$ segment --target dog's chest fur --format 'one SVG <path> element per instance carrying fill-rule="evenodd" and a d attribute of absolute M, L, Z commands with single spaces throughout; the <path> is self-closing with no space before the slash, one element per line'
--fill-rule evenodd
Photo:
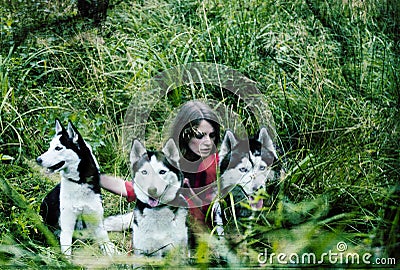
<path fill-rule="evenodd" d="M 149 255 L 153 255 L 157 254 L 160 255 L 173 248 L 179 246 L 185 246 L 188 240 L 188 235 L 186 223 L 186 219 L 188 211 L 184 208 L 179 208 L 167 206 L 162 206 L 154 208 L 146 208 L 142 209 L 136 208 L 134 212 L 135 218 L 133 232 L 135 252 Z"/>
<path fill-rule="evenodd" d="M 60 196 L 60 207 L 61 211 L 65 209 L 69 209 L 78 214 L 86 214 L 97 213 L 102 216 L 103 212 L 102 202 L 100 193 L 94 191 L 92 185 L 86 183 L 80 184 L 76 183 L 62 177 L 61 183 Z"/>

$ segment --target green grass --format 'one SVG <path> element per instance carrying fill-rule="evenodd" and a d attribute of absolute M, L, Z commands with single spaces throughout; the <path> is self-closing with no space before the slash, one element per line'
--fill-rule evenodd
<path fill-rule="evenodd" d="M 250 226 L 236 239 L 228 239 L 225 247 L 220 246 L 206 234 L 201 236 L 197 250 L 193 254 L 193 264 L 200 267 L 215 262 L 216 250 L 227 255 L 228 265 L 255 266 L 259 252 L 314 252 L 318 254 L 335 249 L 338 242 L 346 241 L 349 252 L 370 253 L 377 257 L 393 257 L 399 261 L 399 199 L 400 159 L 399 110 L 400 106 L 399 65 L 400 53 L 398 32 L 400 7 L 393 1 L 338 1 L 331 3 L 315 0 L 273 1 L 203 1 L 154 0 L 141 2 L 123 1 L 109 11 L 107 20 L 101 29 L 92 27 L 90 22 L 77 19 L 65 20 L 77 14 L 73 2 L 49 4 L 45 1 L 27 2 L 8 1 L 0 6 L 1 37 L 0 42 L 0 158 L 0 233 L 0 264 L 32 268 L 73 266 L 60 255 L 55 240 L 41 223 L 37 215 L 41 200 L 58 180 L 57 176 L 46 176 L 34 163 L 35 158 L 46 149 L 53 134 L 54 119 L 72 120 L 93 148 L 103 172 L 129 179 L 123 127 L 125 115 L 131 102 L 139 104 L 140 94 L 154 75 L 173 67 L 194 62 L 207 62 L 225 65 L 240 72 L 255 81 L 272 114 L 277 134 L 276 140 L 286 170 L 277 199 L 251 220 L 239 221 Z M 147 123 L 146 144 L 159 147 L 165 125 L 174 109 L 187 100 L 197 98 L 210 100 L 238 114 L 249 132 L 258 128 L 251 111 L 233 95 L 217 87 L 197 85 L 177 88 L 155 106 Z M 106 216 L 134 207 L 116 196 L 103 191 Z M 161 261 L 139 260 L 121 255 L 113 266 L 122 265 L 124 260 L 135 265 L 166 266 L 183 262 L 172 255 Z M 89 245 L 89 251 L 98 260 L 74 261 L 75 266 L 109 266 L 113 263 L 103 258 Z M 113 234 L 112 238 L 124 255 L 130 235 Z M 265 110 L 262 103 L 256 109 Z"/>

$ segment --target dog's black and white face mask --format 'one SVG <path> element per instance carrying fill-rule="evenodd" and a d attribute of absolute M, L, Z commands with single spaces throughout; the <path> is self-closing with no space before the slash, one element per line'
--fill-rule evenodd
<path fill-rule="evenodd" d="M 97 161 L 93 155 L 91 148 L 83 139 L 70 121 L 66 130 L 58 120 L 56 120 L 55 129 L 56 134 L 50 143 L 49 149 L 47 151 L 37 158 L 37 162 L 44 167 L 50 172 L 59 172 L 71 179 L 80 179 L 81 176 L 79 171 L 79 167 L 82 160 L 84 158 L 91 161 L 93 171 L 98 171 L 99 167 Z"/>
<path fill-rule="evenodd" d="M 151 207 L 156 207 L 161 204 L 167 204 L 175 199 L 182 184 L 182 177 L 179 168 L 179 161 L 180 157 L 178 149 L 171 138 L 165 145 L 162 151 L 147 151 L 143 145 L 138 140 L 134 140 L 130 155 L 130 159 L 133 173 L 133 181 L 135 193 L 138 199 Z"/>
<path fill-rule="evenodd" d="M 266 184 L 274 180 L 275 173 L 272 169 L 272 165 L 277 158 L 276 152 L 271 139 L 266 129 L 262 128 L 260 131 L 257 139 L 243 140 L 237 139 L 232 132 L 228 130 L 225 134 L 219 154 L 220 161 L 221 183 L 222 190 L 228 190 L 237 185 L 241 187 L 247 196 L 253 208 L 258 209 L 262 207 L 263 201 L 259 200 L 252 204 L 253 194 L 258 191 L 265 188 Z"/>

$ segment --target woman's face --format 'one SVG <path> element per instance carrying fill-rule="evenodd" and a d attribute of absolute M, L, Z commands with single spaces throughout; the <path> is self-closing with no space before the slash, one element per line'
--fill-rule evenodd
<path fill-rule="evenodd" d="M 208 157 L 212 152 L 215 147 L 214 145 L 215 137 L 216 136 L 215 131 L 211 124 L 207 121 L 205 120 L 201 120 L 197 128 L 194 128 L 194 135 L 190 140 L 188 144 L 188 146 L 194 153 L 203 158 Z"/>

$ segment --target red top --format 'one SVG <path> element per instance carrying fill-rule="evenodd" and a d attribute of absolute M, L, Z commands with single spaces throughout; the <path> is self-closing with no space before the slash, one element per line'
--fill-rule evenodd
<path fill-rule="evenodd" d="M 193 185 L 190 187 L 202 201 L 201 205 L 196 204 L 188 197 L 186 197 L 190 208 L 189 210 L 192 216 L 196 218 L 199 221 L 203 223 L 205 222 L 205 218 L 210 204 L 214 198 L 214 185 L 212 185 L 215 181 L 217 177 L 218 155 L 216 154 L 212 154 L 201 162 L 197 170 L 197 173 Z"/>

